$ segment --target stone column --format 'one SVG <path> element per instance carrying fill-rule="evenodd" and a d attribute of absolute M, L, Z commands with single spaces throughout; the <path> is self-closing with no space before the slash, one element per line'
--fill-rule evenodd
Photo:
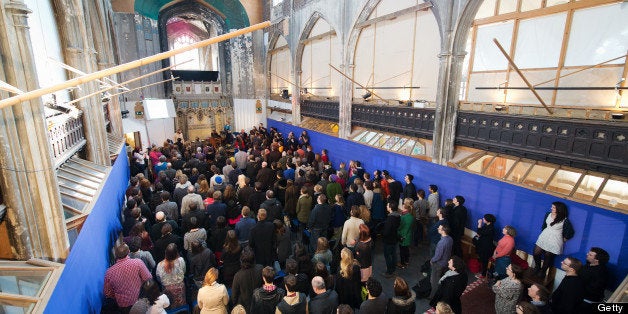
<path fill-rule="evenodd" d="M 95 71 L 96 62 L 91 52 L 94 48 L 88 44 L 94 42 L 87 18 L 83 13 L 84 9 L 80 0 L 52 0 L 64 56 L 65 63 L 83 72 L 90 73 Z M 90 161 L 103 165 L 110 165 L 106 132 L 106 124 L 100 94 L 78 102 L 78 106 L 83 112 L 83 124 L 85 132 L 87 157 Z M 76 98 L 92 93 L 98 89 L 97 83 L 94 81 L 81 85 L 81 91 L 74 90 L 72 95 Z M 74 78 L 80 75 L 70 72 L 69 77 Z"/>
<path fill-rule="evenodd" d="M 293 70 L 295 74 L 293 77 L 293 81 L 295 85 L 297 85 L 293 87 L 292 98 L 291 103 L 292 101 L 292 125 L 301 125 L 301 116 L 300 112 L 301 96 L 301 91 L 296 87 L 297 86 L 301 86 L 301 77 L 302 71 Z"/>
<path fill-rule="evenodd" d="M 438 92 L 436 100 L 437 105 L 435 112 L 435 124 L 433 136 L 433 162 L 444 165 L 454 156 L 455 131 L 456 131 L 458 107 L 458 91 L 460 87 L 460 80 L 463 62 L 464 62 L 465 52 L 459 52 L 455 54 L 447 53 L 439 54 L 440 63 L 438 87 Z"/>
<path fill-rule="evenodd" d="M 69 245 L 64 214 L 61 202 L 51 149 L 48 139 L 43 106 L 39 98 L 12 106 L 0 109 L 0 142 L 2 146 L 0 150 L 0 182 L 4 199 L 7 206 L 7 219 L 11 249 L 15 258 L 21 260 L 32 258 L 39 258 L 56 261 L 60 261 L 67 258 Z M 38 85 L 27 21 L 27 15 L 31 12 L 21 0 L 0 0 L 0 51 L 3 57 L 0 69 L 0 79 L 24 91 L 37 89 Z M 5 98 L 9 96 L 6 92 L 2 92 L 0 97 Z"/>
<path fill-rule="evenodd" d="M 341 85 L 339 101 L 339 130 L 338 137 L 340 138 L 347 139 L 351 132 L 351 121 L 352 99 L 353 96 L 352 91 L 353 84 L 350 80 L 343 76 L 341 79 Z M 341 66 L 341 71 L 349 77 L 353 77 L 353 71 L 354 65 L 350 64 L 349 66 Z"/>

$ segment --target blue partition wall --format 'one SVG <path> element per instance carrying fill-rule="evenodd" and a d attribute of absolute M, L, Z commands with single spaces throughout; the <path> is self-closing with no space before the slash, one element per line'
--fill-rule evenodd
<path fill-rule="evenodd" d="M 120 211 L 122 207 L 129 178 L 129 165 L 126 156 L 126 147 L 123 147 L 113 167 L 91 212 L 86 220 L 66 262 L 65 267 L 58 283 L 47 305 L 45 313 L 99 313 L 104 297 L 103 293 L 104 275 L 109 265 L 109 251 L 121 229 L 120 216 Z"/>
<path fill-rule="evenodd" d="M 621 282 L 628 272 L 628 252 L 627 215 L 613 211 L 564 199 L 511 184 L 428 162 L 407 156 L 381 150 L 351 141 L 308 130 L 314 151 L 318 153 L 323 149 L 328 149 L 331 162 L 336 166 L 342 161 L 359 160 L 367 172 L 372 172 L 377 169 L 387 169 L 396 180 L 402 181 L 407 172 L 415 176 L 414 182 L 417 187 L 427 191 L 429 184 L 437 184 L 442 202 L 447 198 L 452 198 L 456 195 L 463 195 L 466 200 L 465 205 L 470 213 L 466 227 L 476 231 L 477 220 L 487 213 L 494 214 L 497 218 L 496 224 L 499 228 L 509 224 L 517 229 L 516 247 L 530 253 L 541 230 L 544 214 L 550 210 L 551 203 L 558 200 L 565 202 L 569 210 L 569 217 L 575 228 L 575 237 L 566 243 L 563 255 L 576 257 L 583 261 L 590 247 L 599 246 L 608 251 L 610 255 L 609 267 L 613 273 L 612 284 L 614 288 Z M 274 127 L 286 136 L 291 131 L 298 135 L 303 129 L 292 125 L 268 119 L 268 127 Z M 555 260 L 557 268 L 563 259 L 559 257 Z"/>

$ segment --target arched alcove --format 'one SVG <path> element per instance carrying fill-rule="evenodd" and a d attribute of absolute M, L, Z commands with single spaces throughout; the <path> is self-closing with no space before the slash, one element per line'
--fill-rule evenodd
<path fill-rule="evenodd" d="M 284 36 L 280 34 L 276 34 L 270 41 L 268 56 L 269 86 L 269 93 L 272 95 L 277 95 L 281 94 L 283 90 L 288 90 L 288 93 L 291 94 L 296 91 L 292 81 L 292 70 L 293 66 L 291 52 L 287 42 Z"/>

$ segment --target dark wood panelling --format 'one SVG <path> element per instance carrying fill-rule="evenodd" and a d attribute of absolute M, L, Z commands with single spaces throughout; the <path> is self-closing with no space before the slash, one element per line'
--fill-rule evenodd
<path fill-rule="evenodd" d="M 434 127 L 434 109 L 423 109 L 407 107 L 395 107 L 357 104 L 353 104 L 352 109 L 352 125 L 364 127 L 372 129 L 415 137 L 431 139 Z"/>
<path fill-rule="evenodd" d="M 330 102 L 316 101 L 304 100 L 301 104 L 301 115 L 309 117 L 331 121 L 338 123 L 339 119 L 339 106 L 338 102 Z"/>
<path fill-rule="evenodd" d="M 523 116 L 506 116 L 472 112 L 459 112 L 456 139 L 456 144 L 501 153 L 585 169 L 620 175 L 628 175 L 628 125 L 623 122 L 616 123 L 569 119 L 553 119 Z"/>

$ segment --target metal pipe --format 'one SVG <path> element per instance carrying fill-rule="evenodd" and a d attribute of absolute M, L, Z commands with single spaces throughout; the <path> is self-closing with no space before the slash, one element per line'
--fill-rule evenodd
<path fill-rule="evenodd" d="M 628 89 L 628 87 L 536 87 L 535 90 L 619 90 Z M 506 90 L 510 89 L 517 90 L 528 90 L 528 87 L 475 87 L 476 90 Z"/>

